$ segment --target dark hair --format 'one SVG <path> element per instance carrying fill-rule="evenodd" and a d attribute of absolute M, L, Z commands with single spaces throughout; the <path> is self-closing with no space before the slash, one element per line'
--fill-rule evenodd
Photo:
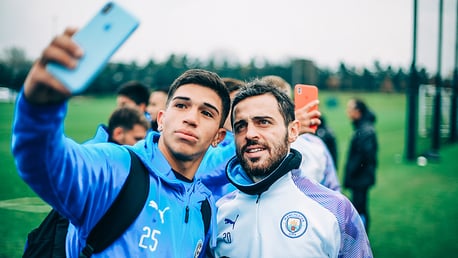
<path fill-rule="evenodd" d="M 226 77 L 227 78 L 222 78 L 223 81 L 228 89 L 229 93 L 231 93 L 238 90 L 246 84 L 242 81 L 234 78 L 230 78 Z"/>
<path fill-rule="evenodd" d="M 373 123 L 375 123 L 376 119 L 376 117 L 374 113 L 370 110 L 363 100 L 357 98 L 353 98 L 354 104 L 355 102 L 355 107 L 353 107 L 361 113 L 361 120 L 364 120 L 369 121 Z"/>
<path fill-rule="evenodd" d="M 140 125 L 148 130 L 149 128 L 149 123 L 144 115 L 141 111 L 136 108 L 128 106 L 124 106 L 118 108 L 114 110 L 110 116 L 107 130 L 111 138 L 113 132 L 115 128 L 120 127 L 127 130 L 132 130 L 135 125 Z"/>
<path fill-rule="evenodd" d="M 223 127 L 225 121 L 229 112 L 231 100 L 230 99 L 228 90 L 226 86 L 220 77 L 215 73 L 208 71 L 200 69 L 192 69 L 185 72 L 176 79 L 172 84 L 169 89 L 167 101 L 167 106 L 177 89 L 183 85 L 188 84 L 196 84 L 211 89 L 216 92 L 219 97 L 221 98 L 222 104 L 220 127 Z"/>
<path fill-rule="evenodd" d="M 170 87 L 162 85 L 160 86 L 159 86 L 153 89 L 154 90 L 150 93 L 155 92 L 162 92 L 166 94 L 168 94 L 169 88 Z"/>
<path fill-rule="evenodd" d="M 234 108 L 238 103 L 247 98 L 267 94 L 271 94 L 276 98 L 278 107 L 280 112 L 283 117 L 286 126 L 291 122 L 295 120 L 294 104 L 291 99 L 286 93 L 271 85 L 263 81 L 257 79 L 250 82 L 238 92 L 234 99 L 232 103 L 232 113 Z M 233 118 L 233 114 L 231 118 L 231 123 L 234 123 Z"/>
<path fill-rule="evenodd" d="M 117 95 L 122 95 L 128 97 L 128 98 L 133 100 L 137 105 L 143 104 L 147 105 L 149 100 L 150 89 L 145 85 L 140 82 L 136 81 L 131 81 L 126 83 L 125 83 L 120 86 L 117 91 Z"/>

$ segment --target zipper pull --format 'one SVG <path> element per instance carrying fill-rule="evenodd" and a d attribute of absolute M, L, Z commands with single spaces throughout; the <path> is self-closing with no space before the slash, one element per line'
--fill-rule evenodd
<path fill-rule="evenodd" d="M 258 196 L 256 200 L 256 203 L 257 205 L 260 199 L 261 194 L 258 194 Z"/>
<path fill-rule="evenodd" d="M 189 219 L 189 206 L 186 206 L 185 215 L 185 223 L 188 223 Z"/>

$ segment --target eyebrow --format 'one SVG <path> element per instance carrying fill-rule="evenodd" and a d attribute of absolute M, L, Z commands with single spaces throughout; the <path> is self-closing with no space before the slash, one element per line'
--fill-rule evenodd
<path fill-rule="evenodd" d="M 218 114 L 220 114 L 219 110 L 213 105 L 209 103 L 205 102 L 203 104 L 208 107 L 212 109 Z M 191 98 L 182 96 L 176 96 L 171 100 L 175 100 L 177 99 L 185 101 L 191 101 Z"/>
<path fill-rule="evenodd" d="M 246 122 L 248 120 L 252 120 L 256 121 L 263 120 L 272 120 L 274 119 L 270 116 L 256 116 L 251 118 L 245 119 L 235 120 L 234 124 L 236 124 L 242 122 Z"/>
<path fill-rule="evenodd" d="M 267 119 L 271 120 L 274 119 L 270 116 L 256 116 L 251 119 L 253 120 L 262 120 Z"/>

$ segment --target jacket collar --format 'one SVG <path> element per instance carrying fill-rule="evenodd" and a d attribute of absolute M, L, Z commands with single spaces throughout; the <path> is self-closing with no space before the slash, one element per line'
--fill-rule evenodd
<path fill-rule="evenodd" d="M 298 169 L 301 163 L 302 158 L 300 153 L 294 149 L 290 149 L 290 153 L 286 156 L 280 164 L 272 173 L 262 180 L 256 183 L 254 183 L 246 173 L 241 166 L 239 161 L 237 157 L 233 157 L 228 163 L 226 170 L 226 174 L 229 181 L 238 189 L 243 192 L 247 194 L 254 195 L 258 195 L 268 190 L 270 186 L 274 183 L 280 178 L 290 171 L 294 169 Z"/>

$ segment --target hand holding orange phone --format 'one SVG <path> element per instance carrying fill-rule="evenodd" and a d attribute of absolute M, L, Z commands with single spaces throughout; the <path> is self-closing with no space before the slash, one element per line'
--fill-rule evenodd
<path fill-rule="evenodd" d="M 318 100 L 318 88 L 312 85 L 296 84 L 294 89 L 294 93 L 295 109 L 297 111 L 312 102 Z M 309 109 L 303 112 L 312 113 L 317 113 L 312 116 L 314 117 L 304 116 L 297 116 L 301 123 L 301 127 L 308 126 L 311 130 L 300 130 L 302 131 L 311 132 L 315 133 L 319 124 L 314 122 L 314 118 L 319 118 L 318 104 L 314 105 Z M 302 120 L 308 120 L 306 121 L 301 121 Z"/>

